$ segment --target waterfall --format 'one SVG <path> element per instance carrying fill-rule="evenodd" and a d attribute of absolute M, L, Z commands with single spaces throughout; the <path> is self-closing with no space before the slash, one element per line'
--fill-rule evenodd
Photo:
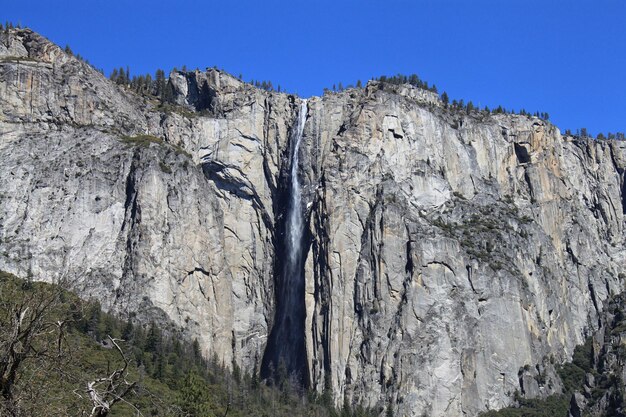
<path fill-rule="evenodd" d="M 287 215 L 287 231 L 289 239 L 288 249 L 289 263 L 295 268 L 301 255 L 302 238 L 303 230 L 303 220 L 301 204 L 301 191 L 298 177 L 299 151 L 300 144 L 303 134 L 307 113 L 307 100 L 302 100 L 298 117 L 295 133 L 294 143 L 292 148 L 290 178 L 291 180 L 289 208 Z"/>
<path fill-rule="evenodd" d="M 283 201 L 284 219 L 276 226 L 281 232 L 276 243 L 276 308 L 273 327 L 263 359 L 261 372 L 264 377 L 273 379 L 278 375 L 284 375 L 285 371 L 290 375 L 296 376 L 304 386 L 308 382 L 304 333 L 305 314 L 304 293 L 304 252 L 303 248 L 305 227 L 302 205 L 301 187 L 298 174 L 299 162 L 299 151 L 307 116 L 307 101 L 302 99 L 295 125 L 292 130 L 290 144 L 290 167 L 287 187 L 283 188 Z"/>

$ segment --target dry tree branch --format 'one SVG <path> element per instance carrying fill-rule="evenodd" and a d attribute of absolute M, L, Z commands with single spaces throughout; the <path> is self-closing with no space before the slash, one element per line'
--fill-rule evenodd
<path fill-rule="evenodd" d="M 112 372 L 108 377 L 104 377 L 91 381 L 87 383 L 87 390 L 93 406 L 90 417 L 104 417 L 108 415 L 112 406 L 120 401 L 126 402 L 123 398 L 129 394 L 136 384 L 136 382 L 131 383 L 126 380 L 127 370 L 129 365 L 129 361 L 117 342 L 122 340 L 108 336 L 108 338 L 118 351 L 124 362 L 123 367 Z M 104 385 L 104 389 L 100 387 Z"/>

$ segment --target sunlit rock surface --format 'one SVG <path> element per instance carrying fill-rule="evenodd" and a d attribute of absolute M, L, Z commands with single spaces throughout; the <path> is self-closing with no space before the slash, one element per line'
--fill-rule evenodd
<path fill-rule="evenodd" d="M 305 340 L 309 385 L 321 391 L 328 381 L 338 404 L 347 401 L 373 407 L 393 407 L 396 415 L 469 416 L 511 404 L 515 390 L 529 397 L 546 396 L 561 386 L 547 359 L 567 361 L 575 346 L 598 327 L 600 314 L 610 295 L 622 292 L 625 278 L 624 223 L 624 178 L 626 143 L 563 138 L 557 128 L 541 119 L 514 115 L 490 115 L 446 109 L 435 94 L 417 88 L 369 82 L 367 87 L 310 98 L 302 139 L 298 169 L 307 226 L 305 236 Z M 250 371 L 261 364 L 275 315 L 275 270 L 283 254 L 276 251 L 286 234 L 277 227 L 285 213 L 290 164 L 290 142 L 299 112 L 300 98 L 262 91 L 218 70 L 170 73 L 176 104 L 163 109 L 154 98 L 139 97 L 29 30 L 14 30 L 0 37 L 0 268 L 24 277 L 67 283 L 85 297 L 96 297 L 108 311 L 182 328 L 189 339 L 197 338 L 205 352 Z M 519 369 L 538 364 L 551 383 L 537 384 L 533 374 Z"/>

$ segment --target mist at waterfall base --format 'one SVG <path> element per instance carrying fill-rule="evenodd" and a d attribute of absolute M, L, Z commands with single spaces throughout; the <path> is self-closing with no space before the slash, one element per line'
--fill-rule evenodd
<path fill-rule="evenodd" d="M 285 197 L 286 209 L 278 228 L 280 232 L 277 236 L 277 254 L 275 290 L 276 308 L 274 322 L 263 359 L 261 370 L 261 377 L 277 382 L 276 378 L 293 377 L 303 386 L 308 386 L 308 369 L 306 363 L 306 351 L 304 337 L 305 307 L 304 298 L 304 252 L 303 248 L 305 229 L 301 196 L 301 189 L 298 176 L 299 152 L 307 115 L 307 101 L 302 99 L 295 127 L 293 127 L 290 143 L 290 160 L 289 181 Z"/>

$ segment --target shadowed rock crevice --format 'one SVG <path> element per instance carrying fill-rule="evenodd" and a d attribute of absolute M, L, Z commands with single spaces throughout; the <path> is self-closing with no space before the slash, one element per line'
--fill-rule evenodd
<path fill-rule="evenodd" d="M 622 184 L 622 214 L 626 214 L 626 173 L 622 172 L 621 174 Z"/>
<path fill-rule="evenodd" d="M 308 233 L 299 182 L 299 152 L 306 119 L 307 103 L 303 101 L 298 112 L 297 119 L 291 133 L 289 171 L 284 170 L 279 184 L 277 232 L 275 242 L 276 257 L 275 262 L 275 298 L 276 306 L 273 325 L 262 362 L 261 376 L 281 385 L 286 377 L 306 387 L 309 380 L 306 354 L 304 325 L 306 316 L 304 282 L 304 263 L 309 246 L 305 240 Z"/>
<path fill-rule="evenodd" d="M 517 159 L 519 164 L 525 164 L 531 162 L 530 154 L 529 153 L 528 148 L 529 144 L 514 143 L 514 148 Z"/>
<path fill-rule="evenodd" d="M 540 363 L 547 354 L 562 364 L 585 334 L 598 328 L 597 318 L 611 294 L 620 293 L 626 276 L 624 142 L 563 138 L 556 127 L 533 116 L 459 110 L 443 104 L 436 93 L 411 86 L 369 81 L 365 89 L 351 89 L 308 99 L 308 117 L 297 164 L 294 158 L 300 99 L 281 93 L 264 91 L 216 69 L 168 74 L 176 102 L 166 105 L 113 82 L 30 30 L 0 32 L 0 132 L 0 269 L 41 280 L 65 279 L 75 282 L 81 296 L 98 298 L 105 309 L 136 316 L 138 321 L 174 322 L 190 340 L 197 339 L 203 354 L 252 374 L 261 367 L 265 377 L 294 375 L 340 406 L 344 401 L 380 409 L 393 408 L 394 415 L 471 416 L 513 403 L 520 367 Z M 295 262 L 289 226 L 292 213 L 302 215 Z M 298 210 L 292 210 L 295 178 L 303 182 Z M 163 139 L 128 143 L 118 139 L 140 134 Z M 547 394 L 524 378 L 526 397 Z"/>

